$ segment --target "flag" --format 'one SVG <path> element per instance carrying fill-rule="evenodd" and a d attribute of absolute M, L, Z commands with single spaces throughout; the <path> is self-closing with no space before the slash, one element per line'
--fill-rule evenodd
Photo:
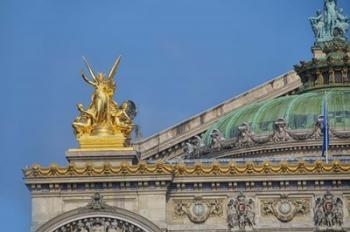
<path fill-rule="evenodd" d="M 328 119 L 328 112 L 327 107 L 326 96 L 324 96 L 323 101 L 323 123 L 322 127 L 323 137 L 322 154 L 322 156 L 326 158 L 326 161 L 328 161 L 328 156 L 329 140 L 329 136 Z"/>

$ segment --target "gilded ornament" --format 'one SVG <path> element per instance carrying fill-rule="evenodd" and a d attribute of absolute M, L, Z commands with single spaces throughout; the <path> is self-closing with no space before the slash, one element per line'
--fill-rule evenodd
<path fill-rule="evenodd" d="M 101 72 L 97 76 L 85 58 L 83 59 L 92 79 L 89 79 L 82 71 L 81 74 L 83 80 L 94 88 L 94 92 L 91 98 L 91 103 L 86 110 L 82 104 L 77 104 L 77 108 L 80 114 L 74 121 L 72 125 L 77 139 L 82 149 L 87 148 L 124 148 L 130 145 L 130 134 L 134 126 L 132 119 L 136 116 L 136 109 L 135 104 L 131 101 L 126 101 L 120 106 L 112 99 L 115 93 L 116 85 L 114 78 L 120 63 L 120 57 L 118 57 L 107 77 Z"/>
<path fill-rule="evenodd" d="M 133 165 L 126 163 L 116 166 L 112 166 L 108 164 L 99 166 L 97 165 L 87 164 L 80 166 L 71 163 L 66 167 L 60 167 L 54 164 L 47 168 L 34 164 L 31 168 L 25 169 L 23 171 L 25 178 L 42 177 L 80 176 L 97 176 L 104 175 L 109 176 L 118 175 L 122 175 L 165 174 L 170 174 L 176 176 L 230 176 L 253 175 L 291 175 L 296 174 L 300 175 L 321 174 L 337 174 L 341 173 L 346 174 L 350 174 L 350 164 L 335 160 L 328 164 L 322 161 L 316 161 L 312 163 L 306 163 L 302 161 L 295 163 L 282 162 L 277 164 L 275 163 L 265 162 L 262 164 L 247 163 L 243 164 L 239 164 L 232 162 L 226 165 L 224 164 L 215 164 L 208 165 L 199 163 L 193 166 L 182 164 L 174 164 L 176 165 L 162 163 L 150 164 L 141 161 L 138 165 Z"/>

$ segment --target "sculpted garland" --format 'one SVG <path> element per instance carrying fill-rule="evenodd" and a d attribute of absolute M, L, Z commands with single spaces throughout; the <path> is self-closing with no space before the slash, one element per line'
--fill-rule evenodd
<path fill-rule="evenodd" d="M 200 175 L 205 176 L 211 175 L 222 176 L 245 175 L 269 175 L 292 174 L 308 175 L 313 174 L 321 174 L 350 173 L 350 164 L 345 162 L 335 160 L 328 164 L 321 161 L 316 161 L 312 163 L 308 163 L 304 161 L 300 161 L 296 163 L 281 162 L 277 164 L 269 162 L 265 162 L 261 164 L 255 164 L 251 162 L 247 162 L 243 164 L 238 164 L 234 162 L 231 162 L 227 164 L 221 164 L 217 163 L 209 165 L 201 164 L 190 166 L 183 164 L 172 165 L 163 163 L 151 164 L 140 163 L 136 165 L 130 165 L 125 163 L 121 165 L 115 166 L 108 165 L 98 166 L 88 164 L 83 166 L 78 166 L 74 164 L 70 164 L 66 167 L 60 167 L 54 164 L 46 168 L 38 165 L 34 165 L 30 168 L 23 170 L 25 178 L 48 177 L 61 177 L 84 176 L 99 176 L 104 175 L 108 176 L 121 175 L 133 176 L 134 175 L 163 175 L 186 176 L 196 176 Z"/>

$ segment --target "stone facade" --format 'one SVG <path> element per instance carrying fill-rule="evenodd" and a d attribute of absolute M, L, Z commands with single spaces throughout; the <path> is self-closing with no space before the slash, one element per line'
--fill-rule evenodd
<path fill-rule="evenodd" d="M 73 122 L 80 148 L 67 150 L 68 165 L 64 168 L 54 164 L 49 167 L 33 166 L 23 170 L 25 183 L 32 195 L 32 232 L 184 232 L 265 231 L 332 232 L 350 231 L 350 126 L 348 101 L 350 94 L 350 46 L 345 40 L 349 21 L 337 7 L 337 1 L 325 0 L 325 12 L 312 18 L 313 29 L 320 33 L 323 26 L 338 34 L 332 34 L 332 40 L 318 40 L 313 48 L 314 58 L 309 62 L 302 62 L 292 71 L 157 134 L 141 141 L 134 142 L 131 148 L 129 135 L 133 126 L 132 120 L 137 112 L 131 101 L 118 108 L 113 98 L 115 84 L 112 79 L 119 64 L 119 57 L 108 80 L 102 75 L 97 80 L 86 61 L 94 82 L 83 76 L 84 80 L 99 89 L 95 97 L 102 101 L 94 101 L 87 111 L 78 106 L 81 115 Z M 323 98 L 326 106 L 327 97 L 331 96 L 331 111 L 324 110 L 324 116 L 302 112 L 297 115 L 309 119 L 301 122 L 295 130 L 288 128 L 288 120 L 293 121 L 290 117 L 291 105 L 283 105 L 277 113 L 260 121 L 264 128 L 272 127 L 257 136 L 250 126 L 257 125 L 259 116 L 244 117 L 245 122 L 236 121 L 236 109 L 256 103 L 268 105 L 277 98 L 284 100 L 291 94 L 293 105 L 297 99 L 308 99 L 307 91 L 315 91 L 317 100 Z M 335 123 L 342 124 L 329 130 L 327 118 L 330 112 Z M 328 93 L 336 89 L 342 93 L 332 95 Z M 287 109 L 286 118 L 280 116 L 280 112 Z M 322 148 L 327 159 L 319 156 Z M 331 9 L 339 14 L 330 14 Z M 221 132 L 220 127 L 224 127 L 225 133 Z M 109 105 L 115 106 L 111 111 Z M 332 141 L 328 147 L 329 137 Z M 329 22 L 339 22 L 334 25 Z"/>
<path fill-rule="evenodd" d="M 33 231 L 42 231 L 43 225 L 71 211 L 91 205 L 91 197 L 97 192 L 103 196 L 104 205 L 115 208 L 115 213 L 124 210 L 130 214 L 132 218 L 142 217 L 141 221 L 153 223 L 159 230 L 168 231 L 251 231 L 270 231 L 274 229 L 280 231 L 325 231 L 325 229 L 350 230 L 349 210 L 350 188 L 350 160 L 327 164 L 320 161 L 291 163 L 286 162 L 278 163 L 266 162 L 262 164 L 249 162 L 242 164 L 232 162 L 211 164 L 199 163 L 170 164 L 162 163 L 148 164 L 142 162 L 136 165 L 125 164 L 114 166 L 97 166 L 89 164 L 82 166 L 69 165 L 65 168 L 60 168 L 56 166 L 45 168 L 34 166 L 30 169 L 25 170 L 26 183 L 32 193 L 33 215 Z M 108 224 L 113 222 L 113 216 L 106 217 L 97 206 L 97 210 L 90 206 L 90 218 L 108 218 L 103 220 Z M 128 222 L 137 226 L 137 222 L 119 216 L 114 219 Z M 322 216 L 329 219 L 334 224 L 327 224 Z M 327 207 L 320 216 L 320 207 Z M 331 198 L 330 205 L 325 203 Z M 77 226 L 78 221 L 73 225 Z"/>

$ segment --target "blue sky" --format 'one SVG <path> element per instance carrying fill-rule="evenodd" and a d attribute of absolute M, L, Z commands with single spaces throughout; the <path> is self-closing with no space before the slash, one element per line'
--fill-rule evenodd
<path fill-rule="evenodd" d="M 30 195 L 23 183 L 21 168 L 37 162 L 45 166 L 53 162 L 65 165 L 65 150 L 77 146 L 72 132 L 71 123 L 77 115 L 75 104 L 80 103 L 89 104 L 92 89 L 83 82 L 79 74 L 84 67 L 81 57 L 86 56 L 96 71 L 108 72 L 116 57 L 122 55 L 120 70 L 116 77 L 117 85 L 116 102 L 132 99 L 137 104 L 139 113 L 136 120 L 145 136 L 149 136 L 238 94 L 288 71 L 300 60 L 311 58 L 310 48 L 315 40 L 307 18 L 323 7 L 323 0 L 143 0 L 31 0 L 0 0 L 0 64 L 2 77 L 1 106 L 1 171 L 0 214 L 3 231 L 29 231 L 31 215 Z M 350 0 L 339 0 L 338 5 L 350 15 Z"/>

